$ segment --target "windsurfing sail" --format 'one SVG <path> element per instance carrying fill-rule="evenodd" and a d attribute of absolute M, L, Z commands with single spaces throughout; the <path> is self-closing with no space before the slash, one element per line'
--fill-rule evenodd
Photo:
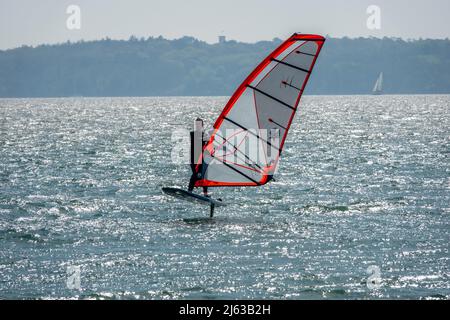
<path fill-rule="evenodd" d="M 381 72 L 378 77 L 375 84 L 372 92 L 374 93 L 372 94 L 380 94 L 382 93 L 383 81 L 383 73 Z"/>
<path fill-rule="evenodd" d="M 290 127 L 302 96 L 318 56 L 325 41 L 324 37 L 317 35 L 293 34 L 256 67 L 233 94 L 215 123 L 211 135 L 202 152 L 203 165 L 196 165 L 196 173 L 199 178 L 195 183 L 195 187 L 246 186 L 258 186 L 263 185 L 270 181 L 274 174 Z"/>

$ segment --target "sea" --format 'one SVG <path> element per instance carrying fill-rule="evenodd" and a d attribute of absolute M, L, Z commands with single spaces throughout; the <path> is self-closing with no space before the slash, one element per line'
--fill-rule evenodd
<path fill-rule="evenodd" d="M 209 208 L 163 195 L 161 188 L 168 186 L 186 188 L 191 174 L 189 165 L 180 161 L 177 133 L 192 129 L 195 117 L 204 118 L 206 127 L 211 127 L 227 101 L 227 97 L 161 97 L 0 99 L 0 299 L 450 299 L 450 95 L 383 95 L 379 96 L 304 96 L 286 141 L 275 181 L 261 187 L 216 188 L 210 190 L 212 197 L 222 199 L 228 206 L 216 208 L 214 219 L 209 219 Z"/>

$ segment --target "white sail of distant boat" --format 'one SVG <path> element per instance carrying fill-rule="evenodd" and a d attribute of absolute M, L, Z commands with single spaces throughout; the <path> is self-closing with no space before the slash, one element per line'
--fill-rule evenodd
<path fill-rule="evenodd" d="M 381 72 L 378 77 L 375 84 L 372 92 L 374 95 L 378 95 L 382 94 L 383 78 L 383 72 Z"/>

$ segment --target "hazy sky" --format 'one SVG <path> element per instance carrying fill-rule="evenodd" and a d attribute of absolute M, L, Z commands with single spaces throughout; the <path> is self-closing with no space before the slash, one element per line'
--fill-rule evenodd
<path fill-rule="evenodd" d="M 316 33 L 338 37 L 345 36 L 392 36 L 406 38 L 443 38 L 450 37 L 450 0 L 310 0 L 183 0 L 53 0 L 0 0 L 0 49 L 13 48 L 24 44 L 31 45 L 56 42 L 99 39 L 107 36 L 114 39 L 126 39 L 132 34 L 139 37 L 162 36 L 171 39 L 189 35 L 211 43 L 216 42 L 219 34 L 226 35 L 228 39 L 250 42 L 261 40 L 270 40 L 275 37 L 285 38 L 294 32 Z M 377 5 L 381 11 L 381 30 L 368 30 L 366 23 L 369 16 L 366 12 L 368 5 Z M 81 28 L 77 30 L 69 30 L 65 24 L 70 15 L 66 13 L 67 6 L 78 5 L 81 11 Z"/>

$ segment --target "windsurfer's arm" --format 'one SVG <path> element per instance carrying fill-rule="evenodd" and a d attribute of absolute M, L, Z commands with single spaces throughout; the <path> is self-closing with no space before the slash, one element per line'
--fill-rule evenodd
<path fill-rule="evenodd" d="M 208 143 L 214 131 L 214 128 L 210 128 L 212 129 L 206 130 L 203 132 L 203 143 L 206 144 Z"/>

